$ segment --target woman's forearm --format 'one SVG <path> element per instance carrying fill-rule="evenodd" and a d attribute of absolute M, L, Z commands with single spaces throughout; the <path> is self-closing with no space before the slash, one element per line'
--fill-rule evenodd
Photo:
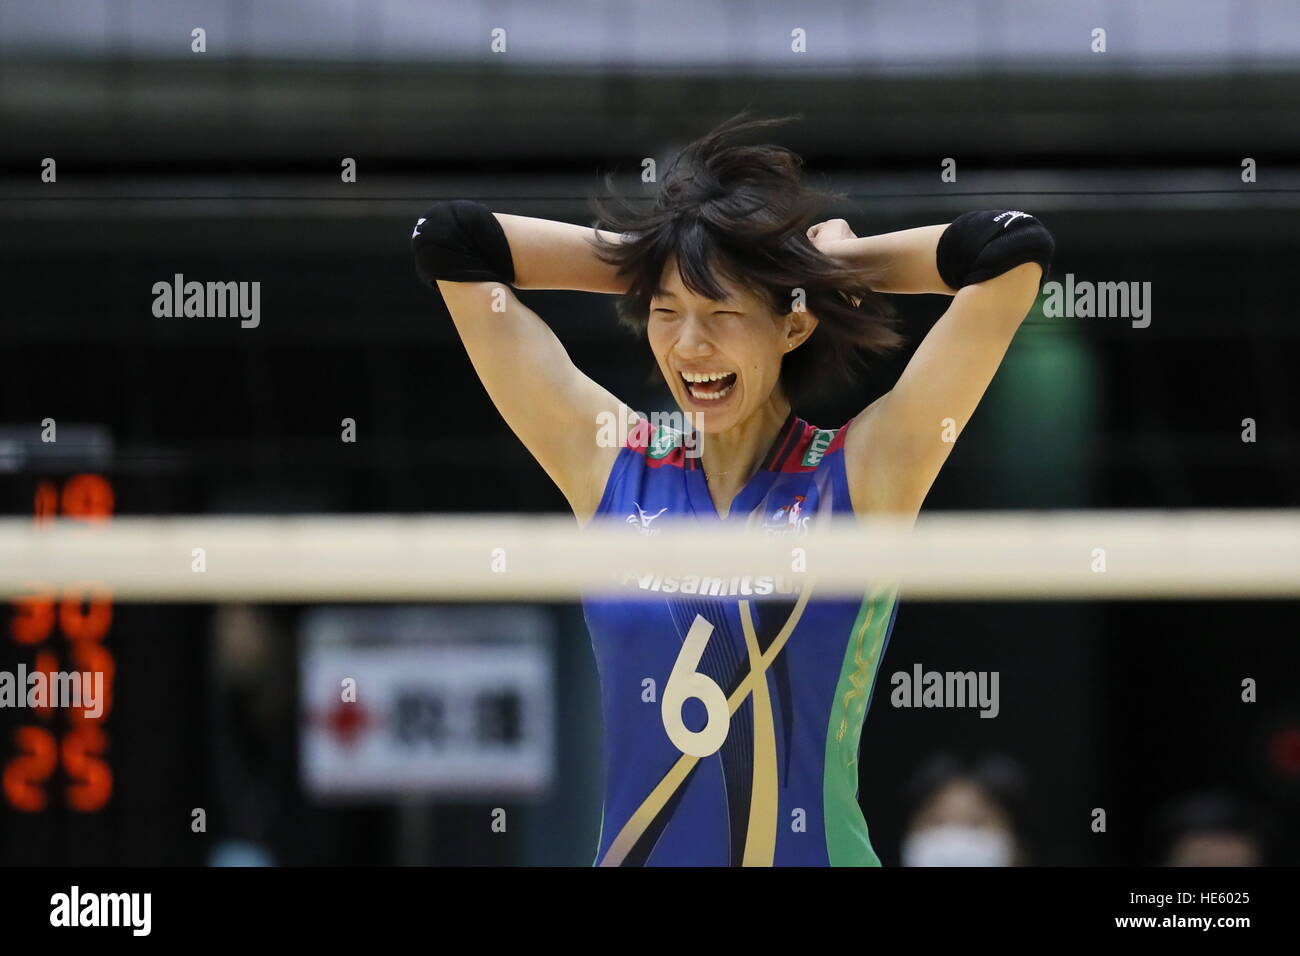
<path fill-rule="evenodd" d="M 845 262 L 871 277 L 871 287 L 879 292 L 907 294 L 928 293 L 954 295 L 957 290 L 950 288 L 939 275 L 935 250 L 948 224 L 942 224 L 897 231 L 879 235 L 837 240 L 826 244 L 823 250 L 827 255 Z"/>
<path fill-rule="evenodd" d="M 618 278 L 614 267 L 598 259 L 591 243 L 592 228 L 556 221 L 494 212 L 509 242 L 515 273 L 515 286 L 521 289 L 555 289 L 620 294 L 627 290 L 627 280 Z M 823 251 L 873 277 L 872 287 L 881 292 L 906 294 L 927 293 L 954 295 L 956 291 L 945 284 L 936 267 L 936 246 L 948 224 L 941 224 L 827 243 Z M 616 241 L 619 236 L 610 232 L 600 232 L 607 239 Z"/>
<path fill-rule="evenodd" d="M 563 222 L 498 213 L 493 213 L 506 234 L 514 264 L 515 286 L 521 289 L 556 289 L 617 294 L 626 291 L 628 281 L 618 278 L 614 267 L 602 262 L 596 255 L 590 239 L 594 232 L 591 228 Z M 618 240 L 618 235 L 608 232 L 600 232 L 608 240 Z"/>

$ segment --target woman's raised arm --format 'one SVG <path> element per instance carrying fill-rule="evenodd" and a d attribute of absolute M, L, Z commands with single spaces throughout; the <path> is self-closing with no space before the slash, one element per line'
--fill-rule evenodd
<path fill-rule="evenodd" d="M 877 235 L 856 237 L 843 219 L 818 224 L 809 230 L 809 238 L 819 250 L 832 258 L 850 265 L 865 274 L 873 276 L 872 289 L 882 293 L 911 294 L 929 293 L 955 295 L 956 290 L 947 285 L 939 274 L 936 262 L 936 248 L 948 224 L 919 227 Z"/>
<path fill-rule="evenodd" d="M 595 231 L 591 228 L 568 223 L 508 214 L 493 213 L 507 235 L 514 262 L 515 280 L 513 284 L 519 289 L 561 289 L 601 293 L 620 294 L 626 290 L 627 282 L 618 278 L 613 267 L 599 260 L 595 255 L 591 241 Z M 612 232 L 600 232 L 601 237 L 616 242 L 619 237 Z"/>
<path fill-rule="evenodd" d="M 578 369 L 555 334 L 537 315 L 518 300 L 510 286 L 618 292 L 612 269 L 587 253 L 589 229 L 541 220 L 494 215 L 479 203 L 456 201 L 435 204 L 417 224 L 411 241 L 418 275 L 441 293 L 474 368 L 500 415 L 565 495 L 580 523 L 594 514 L 618 449 L 597 443 L 602 418 L 619 414 L 620 404 L 613 395 Z"/>
<path fill-rule="evenodd" d="M 898 257 L 896 264 L 873 262 L 873 269 L 893 273 L 896 291 L 956 292 L 951 305 L 917 348 L 895 386 L 857 416 L 845 439 L 845 462 L 855 511 L 915 515 L 994 375 L 1016 331 L 1031 308 L 1055 247 L 1051 234 L 1034 216 L 1018 210 L 982 210 L 963 214 L 948 226 L 925 227 L 863 240 L 838 240 L 840 255 L 879 255 L 887 247 Z"/>

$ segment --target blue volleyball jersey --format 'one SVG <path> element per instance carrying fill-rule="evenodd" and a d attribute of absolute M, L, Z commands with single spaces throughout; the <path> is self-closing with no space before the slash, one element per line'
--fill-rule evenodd
<path fill-rule="evenodd" d="M 800 576 L 715 578 L 627 575 L 622 585 L 641 594 L 630 599 L 610 592 L 583 600 L 599 672 L 604 726 L 604 799 L 598 865 L 878 865 L 857 800 L 859 738 L 897 606 L 893 587 L 868 588 L 862 600 L 817 600 Z M 789 536 L 793 545 L 821 516 L 852 513 L 843 458 L 844 430 L 816 429 L 791 413 L 757 474 L 736 496 L 726 519 L 718 518 L 699 459 L 687 456 L 680 434 L 640 419 L 616 458 L 594 521 L 621 521 L 636 535 L 671 534 L 677 520 L 742 523 L 755 534 Z M 701 690 L 700 673 L 722 692 Z"/>

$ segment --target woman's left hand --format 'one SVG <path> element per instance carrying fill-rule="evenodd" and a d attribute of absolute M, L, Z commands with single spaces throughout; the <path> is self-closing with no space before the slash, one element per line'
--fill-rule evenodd
<path fill-rule="evenodd" d="M 808 238 L 819 252 L 831 259 L 846 257 L 849 250 L 844 243 L 858 239 L 844 219 L 833 219 L 813 225 L 807 232 Z M 855 306 L 860 305 L 860 297 L 852 296 L 851 298 Z"/>
<path fill-rule="evenodd" d="M 808 229 L 807 235 L 813 246 L 823 253 L 829 255 L 834 248 L 835 244 L 843 241 L 857 238 L 845 219 L 832 219 L 814 225 Z"/>

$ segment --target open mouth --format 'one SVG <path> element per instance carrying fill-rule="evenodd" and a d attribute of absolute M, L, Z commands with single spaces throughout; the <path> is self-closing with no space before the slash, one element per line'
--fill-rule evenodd
<path fill-rule="evenodd" d="M 685 387 L 690 395 L 698 401 L 717 401 L 725 398 L 732 392 L 737 380 L 736 372 L 715 372 L 687 373 L 680 373 Z"/>

